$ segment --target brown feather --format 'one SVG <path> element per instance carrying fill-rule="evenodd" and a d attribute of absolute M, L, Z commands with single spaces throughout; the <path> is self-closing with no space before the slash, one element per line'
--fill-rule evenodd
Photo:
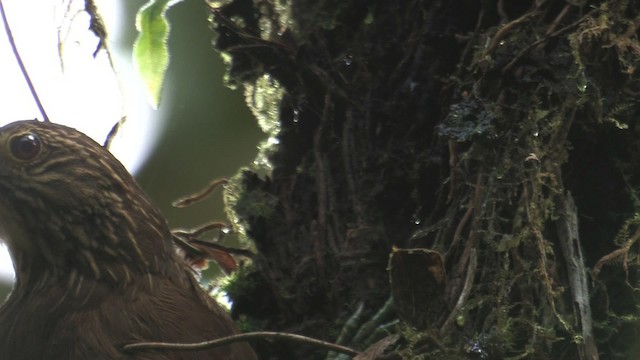
<path fill-rule="evenodd" d="M 164 218 L 118 161 L 95 142 L 73 129 L 59 125 L 34 121 L 21 121 L 0 128 L 0 235 L 7 243 L 16 269 L 16 283 L 10 296 L 0 310 L 0 359 L 25 360 L 43 358 L 72 360 L 90 359 L 119 360 L 131 359 L 166 360 L 250 360 L 257 359 L 250 346 L 244 343 L 195 352 L 142 352 L 127 354 L 121 350 L 124 345 L 139 341 L 200 342 L 237 333 L 237 329 L 227 314 L 198 286 L 188 266 L 174 252 L 171 234 Z M 16 150 L 15 141 L 25 134 L 33 134 L 42 148 L 32 159 L 29 144 Z"/>

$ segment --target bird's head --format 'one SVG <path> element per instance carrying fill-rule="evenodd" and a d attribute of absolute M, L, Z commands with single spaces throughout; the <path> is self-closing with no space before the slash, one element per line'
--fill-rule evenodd
<path fill-rule="evenodd" d="M 123 282 L 138 272 L 144 272 L 157 266 L 172 252 L 169 229 L 156 207 L 151 203 L 126 170 L 108 151 L 85 135 L 69 127 L 35 120 L 15 122 L 0 128 L 0 236 L 8 245 L 19 282 L 22 274 L 35 272 L 37 268 L 44 272 L 61 274 L 75 272 L 101 279 Z"/>

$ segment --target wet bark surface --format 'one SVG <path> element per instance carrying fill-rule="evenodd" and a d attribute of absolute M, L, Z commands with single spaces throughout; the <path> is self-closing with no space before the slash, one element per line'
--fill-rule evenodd
<path fill-rule="evenodd" d="M 228 290 L 234 300 L 234 314 L 254 329 L 287 331 L 350 344 L 361 351 L 387 333 L 403 335 L 390 350 L 405 358 L 483 358 L 626 359 L 634 353 L 633 341 L 638 335 L 636 239 L 640 237 L 640 220 L 635 214 L 639 205 L 638 76 L 640 12 L 626 1 L 572 3 L 561 1 L 309 1 L 271 2 L 235 0 L 211 9 L 215 44 L 228 61 L 230 83 L 243 85 L 249 105 L 273 137 L 263 149 L 263 167 L 254 166 L 236 177 L 232 207 L 259 253 L 251 266 L 239 272 L 239 281 Z M 308 346 L 266 342 L 256 344 L 262 359 L 320 359 L 327 355 Z"/>

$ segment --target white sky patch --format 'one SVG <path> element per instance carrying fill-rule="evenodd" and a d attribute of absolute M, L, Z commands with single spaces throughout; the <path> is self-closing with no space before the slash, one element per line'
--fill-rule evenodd
<path fill-rule="evenodd" d="M 71 6 L 67 7 L 67 1 L 35 0 L 3 0 L 10 26 L 20 54 L 51 121 L 76 128 L 102 144 L 111 128 L 125 114 L 128 120 L 112 143 L 111 151 L 131 172 L 135 172 L 150 151 L 159 134 L 162 123 L 159 119 L 161 114 L 152 111 L 145 98 L 141 83 L 134 70 L 129 54 L 114 54 L 117 74 L 111 69 L 106 53 L 101 50 L 94 59 L 93 55 L 99 40 L 89 29 L 89 15 L 83 12 L 84 0 L 72 0 Z M 16 120 L 42 118 L 15 59 L 3 26 L 0 22 L 0 126 Z M 119 2 L 110 0 L 96 1 L 100 12 L 106 23 L 110 38 L 115 39 L 121 26 L 134 26 L 118 24 Z M 13 268 L 5 247 L 0 245 L 0 282 L 13 278 Z M 62 54 L 63 62 L 59 58 L 58 37 L 63 40 Z"/>
<path fill-rule="evenodd" d="M 0 266 L 0 279 L 4 282 L 10 281 L 14 279 L 14 273 L 10 256 L 6 247 L 2 244 L 0 244 L 0 264 L 3 266 Z"/>

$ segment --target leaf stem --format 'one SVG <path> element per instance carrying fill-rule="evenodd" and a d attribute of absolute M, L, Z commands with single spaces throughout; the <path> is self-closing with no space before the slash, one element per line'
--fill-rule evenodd
<path fill-rule="evenodd" d="M 0 13 L 7 37 L 9 41 L 16 60 L 26 81 L 30 91 L 43 118 L 44 122 L 49 122 L 49 117 L 48 117 L 41 101 L 29 76 L 18 50 L 13 36 L 7 19 L 2 0 L 0 0 Z"/>

